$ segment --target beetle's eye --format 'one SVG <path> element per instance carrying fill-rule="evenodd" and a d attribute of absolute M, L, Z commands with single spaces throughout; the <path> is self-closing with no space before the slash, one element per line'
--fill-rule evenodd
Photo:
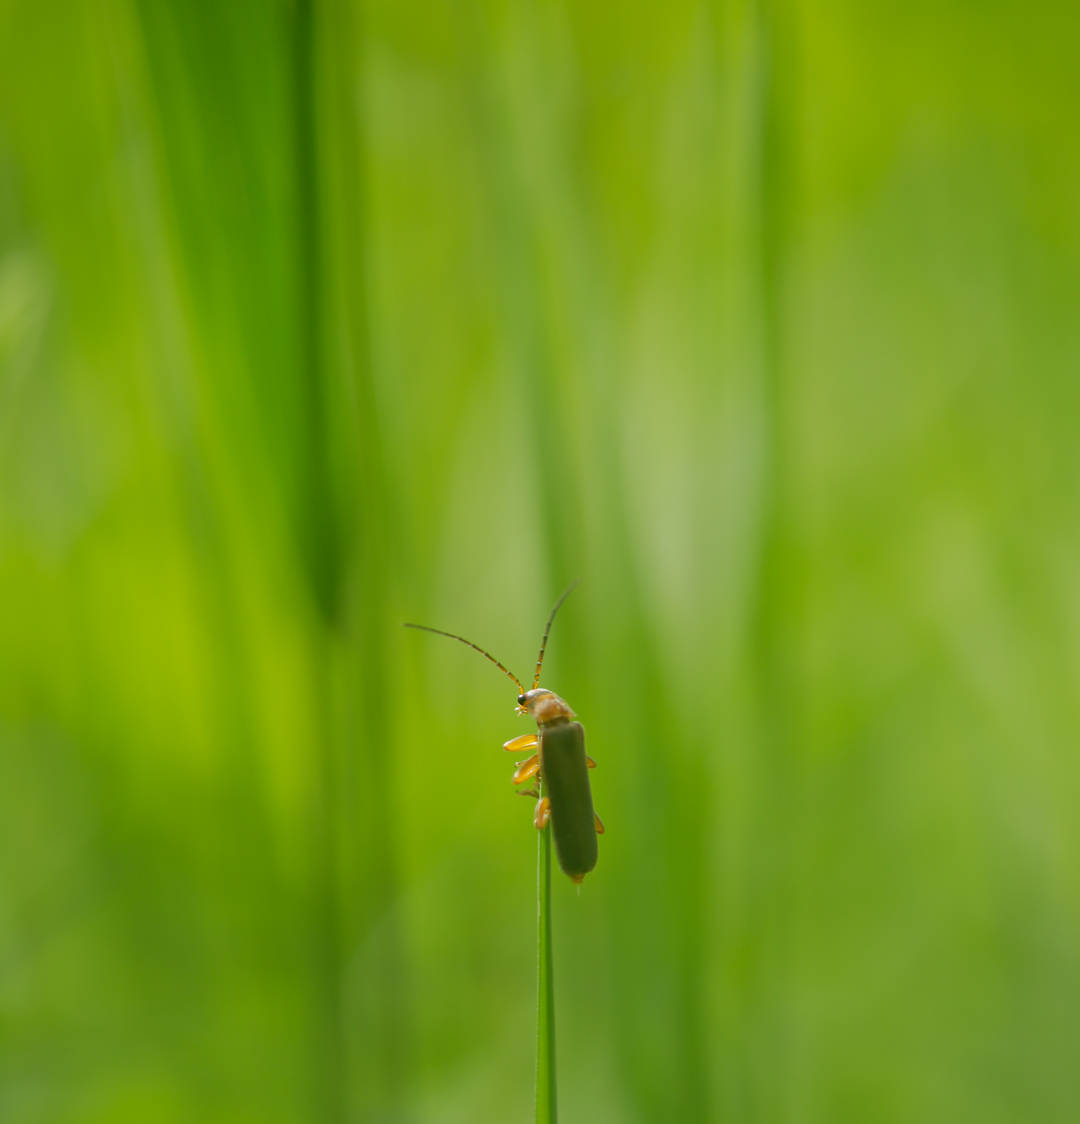
<path fill-rule="evenodd" d="M 525 706 L 526 702 L 526 698 L 525 694 L 518 695 L 518 705 Z"/>

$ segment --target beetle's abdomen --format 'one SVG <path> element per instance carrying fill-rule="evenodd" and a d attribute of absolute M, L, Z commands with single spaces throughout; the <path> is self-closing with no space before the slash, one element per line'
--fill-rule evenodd
<path fill-rule="evenodd" d="M 585 749 L 583 726 L 577 722 L 565 722 L 541 728 L 541 756 L 544 793 L 551 801 L 551 821 L 559 864 L 563 871 L 577 882 L 595 867 L 598 854 L 597 837 Z"/>

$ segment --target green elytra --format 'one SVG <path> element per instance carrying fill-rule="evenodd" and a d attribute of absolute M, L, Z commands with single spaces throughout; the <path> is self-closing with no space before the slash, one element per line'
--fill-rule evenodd
<path fill-rule="evenodd" d="M 545 728 L 541 734 L 542 781 L 545 794 L 550 800 L 552 829 L 559 863 L 562 870 L 578 884 L 595 866 L 598 858 L 597 830 L 585 751 L 584 730 L 579 722 L 573 721 Z"/>
<path fill-rule="evenodd" d="M 454 639 L 478 651 L 507 675 L 519 688 L 516 713 L 530 715 L 537 723 L 537 734 L 510 739 L 503 747 L 510 751 L 536 750 L 534 755 L 518 765 L 512 782 L 518 786 L 533 777 L 539 777 L 540 791 L 524 790 L 518 794 L 538 797 L 533 823 L 541 831 L 550 821 L 560 867 L 577 885 L 595 867 L 598 856 L 597 836 L 604 828 L 593 807 L 588 771 L 595 764 L 585 753 L 584 729 L 569 706 L 553 692 L 539 687 L 540 672 L 552 623 L 559 608 L 576 585 L 576 580 L 560 596 L 547 621 L 536 667 L 533 689 L 526 691 L 519 679 L 490 653 L 463 637 L 426 626 L 413 624 L 404 625 Z"/>

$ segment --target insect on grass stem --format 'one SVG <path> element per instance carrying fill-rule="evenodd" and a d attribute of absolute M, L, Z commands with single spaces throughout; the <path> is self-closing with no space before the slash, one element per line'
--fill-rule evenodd
<path fill-rule="evenodd" d="M 556 1061 L 551 903 L 551 859 L 553 835 L 559 865 L 579 890 L 584 877 L 595 868 L 598 856 L 597 838 L 605 829 L 594 809 L 588 771 L 596 764 L 585 752 L 585 731 L 571 707 L 552 691 L 539 686 L 549 636 L 557 612 L 577 584 L 576 580 L 562 593 L 549 616 L 543 634 L 531 690 L 491 653 L 461 635 L 409 622 L 404 626 L 441 635 L 474 649 L 511 679 L 518 691 L 515 713 L 535 719 L 538 732 L 509 739 L 502 748 L 512 752 L 533 752 L 533 756 L 518 763 L 511 782 L 517 787 L 536 777 L 536 790 L 520 788 L 520 794 L 537 800 L 532 823 L 538 831 L 538 992 L 537 1015 L 536 1124 L 557 1124 Z"/>

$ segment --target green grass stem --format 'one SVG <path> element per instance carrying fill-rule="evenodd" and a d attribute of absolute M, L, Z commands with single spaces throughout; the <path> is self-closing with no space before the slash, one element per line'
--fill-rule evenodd
<path fill-rule="evenodd" d="M 551 825 L 538 833 L 538 1001 L 537 1034 L 536 1124 L 557 1124 L 557 1101 L 555 1052 L 556 1048 L 555 1031 L 553 965 L 551 914 Z"/>

